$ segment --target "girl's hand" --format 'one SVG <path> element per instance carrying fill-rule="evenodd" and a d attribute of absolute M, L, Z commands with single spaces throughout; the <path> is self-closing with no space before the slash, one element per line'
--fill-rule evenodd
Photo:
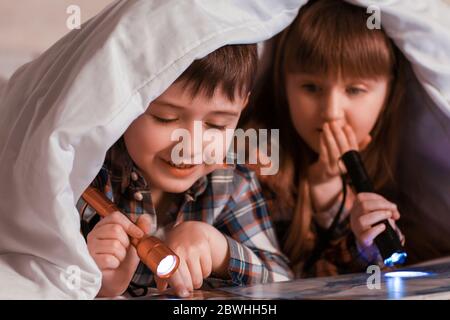
<path fill-rule="evenodd" d="M 339 163 L 341 155 L 350 150 L 362 150 L 372 141 L 369 135 L 358 144 L 352 128 L 348 125 L 342 125 L 335 121 L 324 124 L 320 135 L 319 158 L 317 162 L 311 165 L 308 169 L 307 177 L 309 184 L 312 204 L 315 211 L 319 212 L 328 210 L 337 200 L 342 190 L 342 182 L 340 178 L 340 172 Z M 340 168 L 344 172 L 345 168 Z"/>
<path fill-rule="evenodd" d="M 140 261 L 135 248 L 130 242 L 130 237 L 138 239 L 145 235 L 143 234 L 149 231 L 151 223 L 149 214 L 145 214 L 139 217 L 135 226 L 126 216 L 119 212 L 115 212 L 101 220 L 87 236 L 87 244 L 89 252 L 98 266 L 102 273 L 102 285 L 98 295 L 111 297 L 120 295 L 126 290 Z"/>
<path fill-rule="evenodd" d="M 344 167 L 339 168 L 340 157 L 346 152 L 350 150 L 362 150 L 370 143 L 371 139 L 369 135 L 358 144 L 355 134 L 352 128 L 347 124 L 343 126 L 334 120 L 333 122 L 327 122 L 323 125 L 321 135 L 320 133 L 319 156 L 318 161 L 312 165 L 310 167 L 308 171 L 308 179 L 311 185 L 317 185 L 328 181 L 340 175 L 341 171 L 345 169 Z"/>
<path fill-rule="evenodd" d="M 180 257 L 180 264 L 178 269 L 169 280 L 156 278 L 157 287 L 160 291 L 164 291 L 168 285 L 173 288 L 176 294 L 181 297 L 186 297 L 195 289 L 199 289 L 203 283 L 203 279 L 208 278 L 213 271 L 224 277 L 224 271 L 228 263 L 228 244 L 224 235 L 215 228 L 207 223 L 195 221 L 187 221 L 179 224 L 175 227 L 167 234 L 165 243 Z"/>
<path fill-rule="evenodd" d="M 351 228 L 356 238 L 359 245 L 363 248 L 368 248 L 373 244 L 373 240 L 386 229 L 385 224 L 380 222 L 387 219 L 393 228 L 396 229 L 395 221 L 399 219 L 400 215 L 395 204 L 390 202 L 380 195 L 373 193 L 359 193 L 356 198 L 350 213 Z"/>

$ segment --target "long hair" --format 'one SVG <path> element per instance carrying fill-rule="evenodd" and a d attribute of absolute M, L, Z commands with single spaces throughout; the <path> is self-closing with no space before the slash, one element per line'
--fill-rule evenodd
<path fill-rule="evenodd" d="M 312 211 L 306 181 L 307 167 L 317 160 L 318 155 L 306 144 L 296 131 L 291 120 L 286 96 L 285 85 L 286 72 L 301 72 L 334 76 L 339 74 L 344 78 L 376 78 L 387 76 L 391 79 L 386 100 L 374 127 L 371 132 L 372 141 L 362 154 L 367 169 L 377 191 L 394 186 L 394 177 L 397 123 L 404 95 L 404 58 L 383 30 L 371 30 L 367 28 L 366 23 L 368 16 L 364 9 L 338 0 L 319 0 L 311 1 L 301 9 L 295 21 L 285 30 L 275 38 L 273 54 L 274 58 L 262 85 L 253 96 L 242 122 L 244 126 L 255 126 L 263 128 L 280 128 L 280 165 L 278 174 L 274 176 L 260 176 L 261 183 L 277 196 L 277 201 L 293 208 L 293 217 L 283 248 L 294 264 L 307 255 L 314 245 L 311 229 Z M 271 212 L 275 215 L 279 212 Z"/>

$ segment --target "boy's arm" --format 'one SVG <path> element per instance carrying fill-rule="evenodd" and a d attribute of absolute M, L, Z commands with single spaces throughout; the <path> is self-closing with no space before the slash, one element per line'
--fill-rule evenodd
<path fill-rule="evenodd" d="M 92 207 L 91 207 L 80 197 L 76 206 L 80 214 L 81 222 L 81 231 L 85 239 L 95 226 L 100 220 L 100 216 L 95 211 Z M 142 287 L 148 287 L 153 280 L 153 276 L 151 272 L 145 264 L 140 261 L 138 267 L 131 281 L 133 285 L 128 289 L 134 291 L 138 295 Z M 106 194 L 112 200 L 112 188 L 110 176 L 106 168 L 104 166 L 90 185 L 100 190 Z"/>
<path fill-rule="evenodd" d="M 229 257 L 227 268 L 228 273 L 233 285 L 242 285 L 290 280 L 293 276 L 288 264 L 288 260 L 280 251 L 266 205 L 258 182 L 252 172 L 246 172 L 244 177 L 235 187 L 236 192 L 232 195 L 232 199 L 217 218 L 213 225 L 224 234 L 228 243 Z"/>

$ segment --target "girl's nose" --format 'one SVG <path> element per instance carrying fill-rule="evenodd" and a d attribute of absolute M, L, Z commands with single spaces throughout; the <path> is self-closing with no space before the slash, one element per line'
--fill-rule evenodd
<path fill-rule="evenodd" d="M 336 90 L 330 90 L 323 95 L 322 104 L 322 117 L 325 122 L 331 121 L 342 120 L 344 117 L 344 109 L 345 97 Z"/>

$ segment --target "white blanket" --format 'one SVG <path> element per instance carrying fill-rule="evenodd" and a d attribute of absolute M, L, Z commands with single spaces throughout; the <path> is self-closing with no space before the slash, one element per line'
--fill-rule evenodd
<path fill-rule="evenodd" d="M 71 32 L 34 61 L 19 69 L 9 82 L 0 105 L 0 298 L 93 298 L 99 290 L 100 272 L 89 255 L 84 240 L 79 231 L 79 217 L 74 203 L 99 171 L 107 150 L 123 133 L 132 121 L 142 113 L 153 99 L 163 92 L 193 61 L 226 44 L 259 42 L 268 39 L 288 25 L 306 0 L 144 0 L 116 1 L 80 29 Z M 399 47 L 414 64 L 414 71 L 432 101 L 431 106 L 448 117 L 450 113 L 450 45 L 447 9 L 438 1 L 423 1 L 425 8 L 419 12 L 409 6 L 412 1 L 400 0 L 383 9 L 382 23 Z M 352 0 L 356 4 L 366 5 L 370 1 Z"/>

